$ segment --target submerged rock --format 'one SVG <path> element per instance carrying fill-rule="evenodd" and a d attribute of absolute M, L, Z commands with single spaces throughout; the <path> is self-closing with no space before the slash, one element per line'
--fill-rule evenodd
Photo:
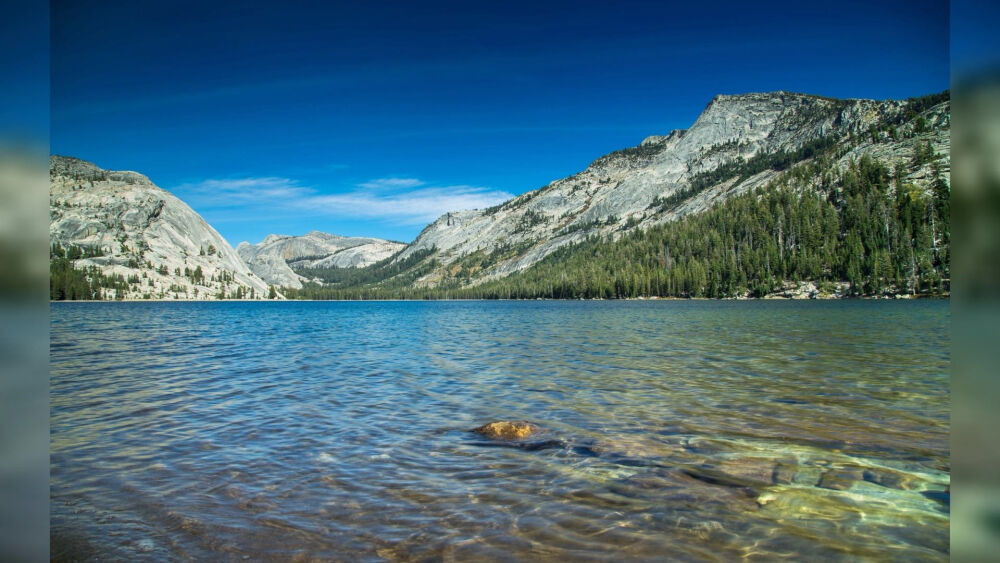
<path fill-rule="evenodd" d="M 931 490 L 921 492 L 921 495 L 942 505 L 942 509 L 946 512 L 950 512 L 950 485 L 947 490 L 943 491 Z"/>
<path fill-rule="evenodd" d="M 909 475 L 901 472 L 884 469 L 868 469 L 864 471 L 862 476 L 864 480 L 884 487 L 903 490 L 912 490 L 918 485 L 917 480 L 915 476 Z"/>
<path fill-rule="evenodd" d="M 518 440 L 526 438 L 538 433 L 542 428 L 532 423 L 524 421 L 496 421 L 484 425 L 474 429 L 473 431 L 487 438 L 503 440 Z"/>
<path fill-rule="evenodd" d="M 798 468 L 796 462 L 785 462 L 781 461 L 775 466 L 772 475 L 772 482 L 775 484 L 790 484 L 794 481 Z"/>
<path fill-rule="evenodd" d="M 845 491 L 851 488 L 855 482 L 862 479 L 862 474 L 861 470 L 852 468 L 845 468 L 841 469 L 832 469 L 822 474 L 819 481 L 816 486 L 822 488 L 833 490 Z"/>
<path fill-rule="evenodd" d="M 518 449 L 530 452 L 556 448 L 563 449 L 569 447 L 565 441 L 557 439 L 540 440 L 532 441 L 526 441 L 499 439 L 483 442 L 476 442 L 475 445 L 486 447 L 497 447 Z"/>
<path fill-rule="evenodd" d="M 777 465 L 775 461 L 771 459 L 761 458 L 738 458 L 722 461 L 714 465 L 714 469 L 734 478 L 754 483 L 755 485 L 764 486 L 774 484 L 774 476 L 777 469 Z"/>
<path fill-rule="evenodd" d="M 681 472 L 689 477 L 709 484 L 735 488 L 745 490 L 750 494 L 756 495 L 752 492 L 753 488 L 763 486 L 760 481 L 729 474 L 706 464 L 707 465 L 693 466 L 682 468 Z"/>

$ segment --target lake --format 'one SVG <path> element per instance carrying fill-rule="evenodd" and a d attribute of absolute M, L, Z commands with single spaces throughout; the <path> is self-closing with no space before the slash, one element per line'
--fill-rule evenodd
<path fill-rule="evenodd" d="M 950 472 L 949 430 L 950 313 L 948 301 L 765 301 L 52 303 L 51 310 L 51 534 L 53 559 L 150 560 L 608 560 L 855 559 L 948 560 Z M 490 440 L 469 430 L 495 420 L 528 420 L 544 429 L 521 443 Z"/>

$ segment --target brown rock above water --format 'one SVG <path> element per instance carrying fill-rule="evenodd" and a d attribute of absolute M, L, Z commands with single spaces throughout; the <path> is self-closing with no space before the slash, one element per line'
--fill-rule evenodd
<path fill-rule="evenodd" d="M 513 440 L 526 438 L 535 434 L 540 430 L 540 426 L 524 421 L 496 421 L 484 425 L 474 429 L 473 431 L 485 437 L 493 439 L 509 440 Z"/>

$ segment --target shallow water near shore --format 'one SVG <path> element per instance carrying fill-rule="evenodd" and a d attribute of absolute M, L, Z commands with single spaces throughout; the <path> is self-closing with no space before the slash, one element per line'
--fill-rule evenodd
<path fill-rule="evenodd" d="M 947 301 L 729 302 L 474 302 L 56 303 L 51 306 L 51 530 L 53 559 L 148 560 L 312 560 L 607 560 L 856 559 L 947 560 L 949 540 L 949 305 Z M 528 420 L 545 429 L 535 442 L 489 441 L 469 430 L 494 420 Z"/>

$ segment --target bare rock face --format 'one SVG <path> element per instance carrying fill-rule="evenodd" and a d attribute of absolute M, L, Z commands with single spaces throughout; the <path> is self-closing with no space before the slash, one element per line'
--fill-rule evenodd
<path fill-rule="evenodd" d="M 294 272 L 292 268 L 337 268 L 364 267 L 389 257 L 403 248 L 405 244 L 376 238 L 344 237 L 316 231 L 312 231 L 303 236 L 269 235 L 260 243 L 253 245 L 245 242 L 238 244 L 237 251 L 240 256 L 256 274 L 269 283 L 282 287 L 300 288 L 306 279 Z"/>
<path fill-rule="evenodd" d="M 50 243 L 65 249 L 86 249 L 82 257 L 74 258 L 73 267 L 77 269 L 96 267 L 106 276 L 122 276 L 128 288 L 105 290 L 104 299 L 211 299 L 224 298 L 267 299 L 269 292 L 268 284 L 252 273 L 224 238 L 183 201 L 155 185 L 145 176 L 136 172 L 104 170 L 89 162 L 70 157 L 52 156 L 50 162 Z"/>
<path fill-rule="evenodd" d="M 495 421 L 479 427 L 473 430 L 475 432 L 487 438 L 499 440 L 519 440 L 530 437 L 540 431 L 540 427 L 532 423 L 524 421 Z"/>
<path fill-rule="evenodd" d="M 917 135 L 904 102 L 855 99 L 843 100 L 782 92 L 715 96 L 690 128 L 644 139 L 640 145 L 601 156 L 582 171 L 488 209 L 452 211 L 428 226 L 411 245 L 393 259 L 399 262 L 420 251 L 429 252 L 440 267 L 416 281 L 417 285 L 434 286 L 464 276 L 473 285 L 528 268 L 559 248 L 594 235 L 618 237 L 634 229 L 642 229 L 705 210 L 726 199 L 767 183 L 778 173 L 770 168 L 747 178 L 736 177 L 720 181 L 670 207 L 656 203 L 683 193 L 699 174 L 713 172 L 721 165 L 758 155 L 797 150 L 809 142 L 828 137 L 836 139 L 847 150 L 835 165 L 842 168 L 865 153 L 881 160 L 909 160 L 917 142 L 928 142 L 942 158 L 944 173 L 950 170 L 948 155 L 950 147 L 950 101 L 923 112 L 929 129 Z M 898 128 L 899 137 L 872 139 L 869 128 L 890 119 L 903 122 Z"/>

